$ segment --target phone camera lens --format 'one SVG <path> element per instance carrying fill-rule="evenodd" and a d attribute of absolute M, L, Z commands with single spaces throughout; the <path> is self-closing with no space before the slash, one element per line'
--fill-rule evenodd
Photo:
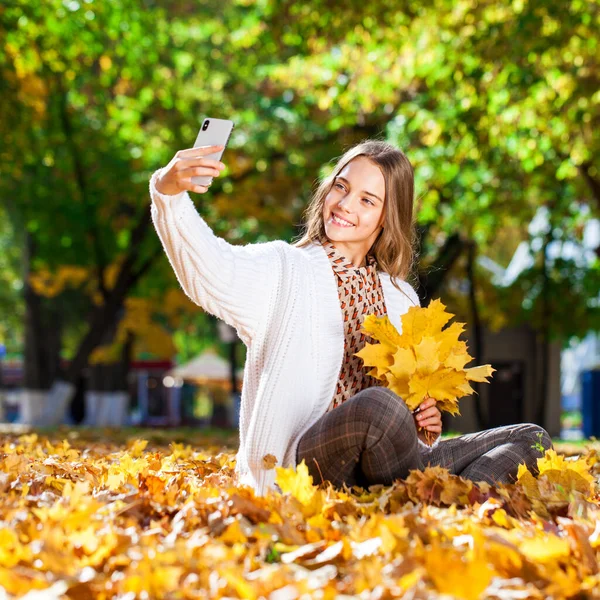
<path fill-rule="evenodd" d="M 209 120 L 206 120 L 203 125 L 202 129 L 205 130 L 207 129 L 209 124 Z"/>

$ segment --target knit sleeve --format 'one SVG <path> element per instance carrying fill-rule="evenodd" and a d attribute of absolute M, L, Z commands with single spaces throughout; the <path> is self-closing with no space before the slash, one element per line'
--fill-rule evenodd
<path fill-rule="evenodd" d="M 438 445 L 441 439 L 441 435 L 442 434 L 438 433 L 438 437 L 435 440 L 432 445 L 428 445 L 418 438 L 417 439 L 421 451 L 425 451 L 428 452 L 430 451 Z"/>
<path fill-rule="evenodd" d="M 277 250 L 273 242 L 235 246 L 216 236 L 197 211 L 187 192 L 171 195 L 160 194 L 156 189 L 156 182 L 163 170 L 159 169 L 150 178 L 151 211 L 152 221 L 178 280 L 186 295 L 205 310 L 233 326 L 245 343 L 252 339 L 261 323 L 266 317 L 267 295 L 275 284 L 277 269 L 273 268 L 273 261 L 277 259 Z"/>

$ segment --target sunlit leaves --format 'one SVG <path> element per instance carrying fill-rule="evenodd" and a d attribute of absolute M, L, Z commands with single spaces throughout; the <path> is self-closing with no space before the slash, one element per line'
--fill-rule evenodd
<path fill-rule="evenodd" d="M 148 299 L 131 297 L 126 299 L 124 316 L 119 322 L 115 338 L 111 344 L 106 346 L 99 346 L 90 357 L 91 364 L 117 361 L 124 344 L 131 338 L 134 342 L 134 356 L 148 353 L 153 356 L 167 359 L 172 357 L 176 351 L 172 338 L 172 332 L 159 322 L 159 316 L 165 316 L 175 324 L 179 323 L 179 294 L 183 294 L 178 290 L 173 290 L 164 294 L 168 302 L 158 305 Z M 190 308 L 191 312 L 197 312 Z"/>
<path fill-rule="evenodd" d="M 596 481 L 591 469 L 597 460 L 595 456 L 573 460 L 567 460 L 552 449 L 547 451 L 544 457 L 538 458 L 537 463 L 539 477 L 535 478 L 525 465 L 520 465 L 518 472 L 518 479 L 537 512 L 543 515 L 548 515 L 550 510 L 566 505 L 574 492 L 587 496 L 594 493 Z"/>
<path fill-rule="evenodd" d="M 541 475 L 536 479 L 530 472 L 515 485 L 475 483 L 452 474 L 440 467 L 428 467 L 390 485 L 336 489 L 326 483 L 315 486 L 303 462 L 296 469 L 276 467 L 279 489 L 258 498 L 249 487 L 237 485 L 233 450 L 216 445 L 203 452 L 178 442 L 161 448 L 136 438 L 121 446 L 82 440 L 76 432 L 71 443 L 29 435 L 5 438 L 0 448 L 0 585 L 11 599 L 38 588 L 57 600 L 65 593 L 90 598 L 136 594 L 165 598 L 174 593 L 191 599 L 212 590 L 212 597 L 264 598 L 283 587 L 297 595 L 354 596 L 376 588 L 389 597 L 408 592 L 425 598 L 447 593 L 460 598 L 569 596 L 598 586 L 597 555 L 600 551 L 597 454 L 593 449 L 574 461 L 550 451 L 538 460 Z M 587 487 L 564 489 L 564 472 L 578 473 Z M 534 496 L 529 489 L 531 481 L 538 487 Z M 554 499 L 562 493 L 561 505 Z"/>

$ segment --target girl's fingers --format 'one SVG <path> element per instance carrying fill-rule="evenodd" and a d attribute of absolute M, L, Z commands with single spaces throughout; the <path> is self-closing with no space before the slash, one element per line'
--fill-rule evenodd
<path fill-rule="evenodd" d="M 419 421 L 422 420 L 435 416 L 440 415 L 439 410 L 434 407 L 431 408 L 417 413 L 417 418 Z"/>
<path fill-rule="evenodd" d="M 431 433 L 441 433 L 442 429 L 438 426 L 439 427 L 428 427 L 423 429 L 423 431 Z"/>
<path fill-rule="evenodd" d="M 195 184 L 189 179 L 185 179 L 180 182 L 180 186 L 187 191 L 191 191 L 197 193 L 204 193 L 208 191 L 209 187 L 203 185 Z"/>
<path fill-rule="evenodd" d="M 176 156 L 180 158 L 188 158 L 196 156 L 204 156 L 213 153 L 225 148 L 221 145 L 212 145 L 210 146 L 205 146 L 185 149 L 177 152 Z"/>
<path fill-rule="evenodd" d="M 189 168 L 181 169 L 180 172 L 181 176 L 185 177 L 202 176 L 208 176 L 215 177 L 219 176 L 221 172 L 219 169 L 208 166 L 190 166 Z"/>
<path fill-rule="evenodd" d="M 179 170 L 187 170 L 188 168 L 201 167 L 210 167 L 216 169 L 220 171 L 225 168 L 225 164 L 219 160 L 215 159 L 211 159 L 202 157 L 195 156 L 186 158 L 184 157 L 177 160 Z"/>
<path fill-rule="evenodd" d="M 419 408 L 423 410 L 427 408 L 434 407 L 436 407 L 435 406 L 437 402 L 436 400 L 430 397 L 429 398 L 422 402 Z"/>

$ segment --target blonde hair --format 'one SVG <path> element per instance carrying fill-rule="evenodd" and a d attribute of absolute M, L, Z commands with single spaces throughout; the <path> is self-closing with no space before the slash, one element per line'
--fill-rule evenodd
<path fill-rule="evenodd" d="M 356 145 L 344 153 L 335 165 L 331 173 L 321 179 L 304 213 L 305 221 L 304 230 L 299 240 L 293 246 L 303 247 L 315 242 L 323 243 L 327 240 L 322 213 L 325 198 L 331 189 L 335 179 L 348 163 L 359 156 L 364 156 L 380 168 L 385 181 L 384 216 L 384 227 L 369 251 L 377 260 L 378 269 L 389 274 L 392 283 L 398 290 L 402 291 L 395 279 L 406 280 L 411 273 L 416 256 L 415 247 L 415 226 L 413 220 L 414 186 L 414 176 L 412 166 L 403 152 L 391 144 L 380 140 L 366 140 Z"/>

